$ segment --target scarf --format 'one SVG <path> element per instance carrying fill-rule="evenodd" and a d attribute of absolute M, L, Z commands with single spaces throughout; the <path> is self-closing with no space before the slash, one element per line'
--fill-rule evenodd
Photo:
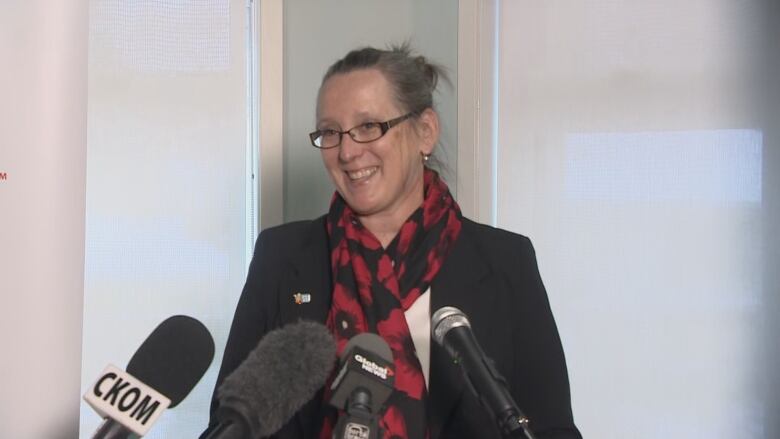
<path fill-rule="evenodd" d="M 361 224 L 357 216 L 338 193 L 334 193 L 327 219 L 333 280 L 332 304 L 327 319 L 327 325 L 335 336 L 339 355 L 351 337 L 364 332 L 372 332 L 380 335 L 389 345 L 393 354 L 395 373 L 394 391 L 386 403 L 384 412 L 379 414 L 379 424 L 383 439 L 420 439 L 428 437 L 425 409 L 427 391 L 421 367 L 404 313 L 428 289 L 458 237 L 461 229 L 461 211 L 437 172 L 424 168 L 424 202 L 404 223 L 388 248 L 383 248 L 378 239 Z M 320 435 L 320 439 L 330 439 L 336 420 L 332 415 L 325 419 Z"/>

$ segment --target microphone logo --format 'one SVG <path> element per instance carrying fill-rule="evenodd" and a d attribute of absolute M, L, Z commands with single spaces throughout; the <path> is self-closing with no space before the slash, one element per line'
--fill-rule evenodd
<path fill-rule="evenodd" d="M 386 380 L 390 377 L 394 376 L 394 373 L 392 369 L 388 367 L 383 367 L 363 356 L 358 353 L 353 357 L 357 362 L 361 364 L 362 369 L 382 379 L 382 380 Z"/>
<path fill-rule="evenodd" d="M 371 430 L 365 425 L 350 422 L 346 425 L 344 439 L 369 439 Z"/>
<path fill-rule="evenodd" d="M 104 418 L 108 417 L 115 420 L 127 428 L 140 436 L 145 435 L 165 409 L 170 406 L 171 400 L 126 372 L 110 364 L 103 372 L 96 382 L 84 395 L 84 399 Z"/>

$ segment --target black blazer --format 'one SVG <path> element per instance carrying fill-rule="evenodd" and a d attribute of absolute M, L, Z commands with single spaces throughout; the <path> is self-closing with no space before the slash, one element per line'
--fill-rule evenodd
<path fill-rule="evenodd" d="M 511 395 L 531 421 L 530 426 L 540 439 L 582 439 L 572 419 L 568 378 L 562 347 L 537 266 L 534 249 L 526 237 L 464 219 L 460 236 L 431 286 L 431 313 L 444 306 L 454 306 L 465 312 L 483 349 L 495 362 L 498 369 L 507 379 Z M 258 240 L 246 283 L 237 307 L 215 388 L 242 362 L 266 332 L 300 319 L 307 319 L 324 323 L 329 310 L 332 285 L 325 217 L 314 220 L 290 223 L 263 231 Z M 445 351 L 432 341 L 429 382 L 428 419 L 432 439 L 500 439 L 500 434 L 478 399 L 465 386 L 461 370 L 453 364 Z M 323 407 L 321 392 L 305 405 L 274 437 L 280 439 L 308 439 L 317 437 Z M 297 292 L 310 293 L 312 302 L 296 305 L 292 297 Z M 214 426 L 214 415 L 218 402 L 213 398 L 211 406 L 211 420 L 203 438 Z"/>

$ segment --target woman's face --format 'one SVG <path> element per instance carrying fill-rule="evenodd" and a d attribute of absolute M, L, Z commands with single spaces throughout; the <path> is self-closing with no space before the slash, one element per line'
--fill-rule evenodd
<path fill-rule="evenodd" d="M 343 134 L 340 147 L 322 150 L 323 161 L 338 191 L 352 209 L 360 216 L 403 215 L 403 220 L 422 204 L 423 196 L 423 168 L 421 153 L 430 154 L 438 138 L 438 120 L 433 110 L 426 110 L 420 117 L 408 119 L 389 129 L 384 136 L 370 143 L 357 143 L 347 134 Z M 320 91 L 317 113 L 317 129 L 333 129 L 343 131 L 368 122 L 383 122 L 402 116 L 406 112 L 395 102 L 391 85 L 377 69 L 363 69 L 333 76 L 324 83 Z"/>

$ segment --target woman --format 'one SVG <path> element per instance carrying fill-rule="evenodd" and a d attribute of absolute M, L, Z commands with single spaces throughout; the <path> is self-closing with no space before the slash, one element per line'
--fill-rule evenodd
<path fill-rule="evenodd" d="M 395 389 L 379 422 L 386 438 L 500 438 L 499 432 L 477 398 L 465 387 L 463 376 L 444 351 L 430 341 L 429 314 L 444 306 L 456 306 L 468 315 L 481 346 L 507 380 L 511 394 L 528 417 L 538 438 L 581 438 L 572 420 L 567 373 L 562 349 L 529 239 L 463 218 L 446 185 L 427 164 L 439 139 L 440 124 L 431 98 L 442 70 L 420 57 L 413 57 L 406 46 L 385 51 L 369 48 L 353 51 L 330 67 L 323 80 L 318 97 L 316 130 L 309 135 L 313 145 L 321 150 L 323 162 L 336 188 L 329 212 L 314 221 L 295 222 L 262 232 L 232 327 L 217 385 L 240 364 L 267 331 L 302 318 L 327 323 L 341 350 L 351 337 L 365 331 L 377 333 L 390 344 L 396 367 Z M 278 434 L 279 438 L 329 438 L 336 412 L 328 408 L 321 391 Z M 310 303 L 292 300 L 294 292 L 308 292 Z"/>

